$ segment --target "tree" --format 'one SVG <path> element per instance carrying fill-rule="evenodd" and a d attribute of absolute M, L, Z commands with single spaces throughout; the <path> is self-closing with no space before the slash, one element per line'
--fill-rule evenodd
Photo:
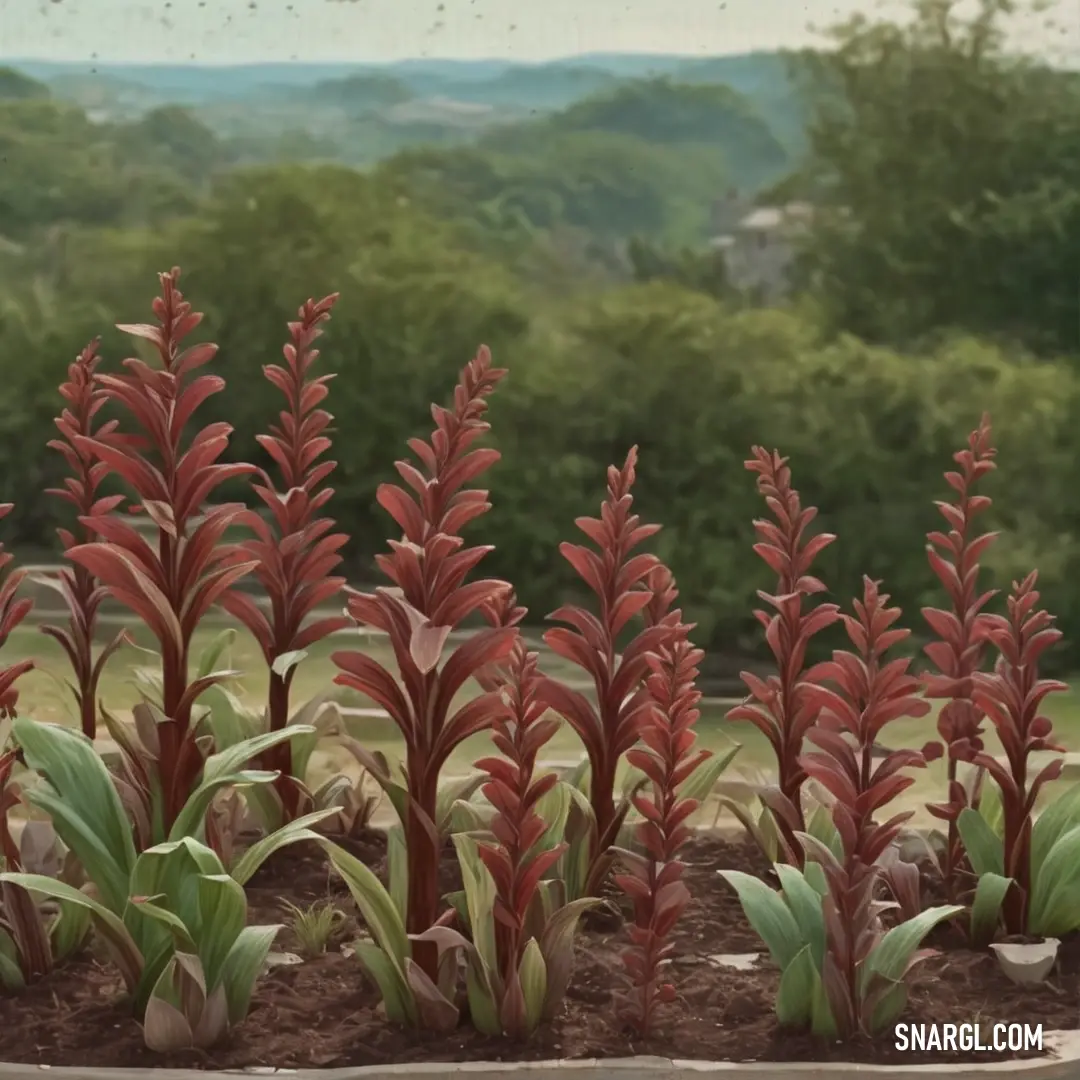
<path fill-rule="evenodd" d="M 821 193 L 822 208 L 803 262 L 803 279 L 818 291 L 834 325 L 872 341 L 904 343 L 949 327 L 1013 339 L 1047 352 L 1076 348 L 1080 300 L 1070 268 L 1080 265 L 1080 77 L 1005 53 L 1000 23 L 1015 7 L 1013 0 L 980 0 L 976 14 L 964 17 L 956 0 L 915 0 L 913 21 L 901 26 L 857 16 L 833 31 L 836 50 L 802 55 L 798 69 L 812 99 L 809 182 Z"/>

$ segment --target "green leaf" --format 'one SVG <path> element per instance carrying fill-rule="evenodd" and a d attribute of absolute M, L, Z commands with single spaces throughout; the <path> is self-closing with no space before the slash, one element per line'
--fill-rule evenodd
<path fill-rule="evenodd" d="M 143 957 L 130 933 L 120 918 L 101 903 L 91 898 L 85 893 L 61 881 L 41 875 L 8 872 L 0 874 L 0 880 L 15 883 L 32 892 L 85 909 L 89 912 L 95 927 L 118 967 L 128 990 L 134 992 L 142 975 Z"/>
<path fill-rule="evenodd" d="M 503 1035 L 503 1028 L 495 995 L 491 983 L 491 973 L 487 972 L 474 948 L 468 959 L 466 970 L 466 990 L 471 1024 L 481 1033 L 492 1036 Z"/>
<path fill-rule="evenodd" d="M 1033 881 L 1027 919 L 1028 934 L 1059 937 L 1080 927 L 1080 824 L 1061 835 L 1042 862 L 1038 875 Z"/>
<path fill-rule="evenodd" d="M 802 873 L 805 880 L 821 898 L 826 896 L 829 890 L 828 883 L 824 868 L 820 863 L 809 861 L 804 866 Z"/>
<path fill-rule="evenodd" d="M 970 934 L 974 943 L 984 945 L 993 940 L 997 929 L 1004 899 L 1012 883 L 1011 879 L 992 873 L 986 873 L 979 877 L 971 907 L 970 922 Z"/>
<path fill-rule="evenodd" d="M 204 766 L 202 782 L 190 796 L 178 815 L 169 834 L 169 839 L 202 835 L 207 811 L 216 793 L 225 787 L 269 783 L 277 778 L 278 773 L 259 770 L 243 770 L 242 766 L 271 748 L 313 730 L 308 727 L 296 726 L 255 736 L 233 745 L 208 758 Z"/>
<path fill-rule="evenodd" d="M 807 943 L 792 912 L 781 896 L 757 877 L 739 871 L 723 870 L 717 872 L 735 888 L 748 921 L 762 939 L 777 966 L 784 971 Z"/>
<path fill-rule="evenodd" d="M 85 942 L 92 925 L 90 911 L 76 905 L 60 902 L 59 906 L 60 910 L 49 929 L 51 945 L 54 956 L 59 960 L 63 960 L 75 953 Z"/>
<path fill-rule="evenodd" d="M 757 821 L 757 834 L 760 838 L 762 849 L 769 861 L 773 863 L 777 862 L 780 854 L 781 846 L 780 835 L 773 812 L 768 806 L 763 806 L 761 813 Z"/>
<path fill-rule="evenodd" d="M 1080 785 L 1074 785 L 1051 803 L 1038 815 L 1032 828 L 1030 864 L 1032 882 L 1037 881 L 1046 857 L 1061 838 L 1080 823 Z"/>
<path fill-rule="evenodd" d="M 283 679 L 291 669 L 305 659 L 308 655 L 307 650 L 301 649 L 286 652 L 281 654 L 275 658 L 271 666 L 271 670 Z"/>
<path fill-rule="evenodd" d="M 389 884 L 389 891 L 402 922 L 406 920 L 408 897 L 408 855 L 404 828 L 399 824 L 395 824 L 386 830 L 387 846 L 387 876 Z"/>
<path fill-rule="evenodd" d="M 220 980 L 225 992 L 230 1025 L 236 1025 L 246 1018 L 255 984 L 264 966 L 268 954 L 281 925 L 245 927 L 236 938 L 222 966 Z"/>
<path fill-rule="evenodd" d="M 221 658 L 234 643 L 237 635 L 237 629 L 230 627 L 219 632 L 214 637 L 200 653 L 196 668 L 195 680 L 205 678 L 215 671 Z"/>
<path fill-rule="evenodd" d="M 132 677 L 129 681 L 135 688 L 144 700 L 157 703 L 161 701 L 164 692 L 163 687 L 163 676 L 160 665 L 155 667 L 140 666 L 132 668 Z"/>
<path fill-rule="evenodd" d="M 843 858 L 843 847 L 840 835 L 834 824 L 829 808 L 818 804 L 807 826 L 808 834 L 821 842 L 838 858 Z"/>
<path fill-rule="evenodd" d="M 479 856 L 479 845 L 475 839 L 467 834 L 455 834 L 452 839 L 456 849 L 461 870 L 474 946 L 484 966 L 491 972 L 498 971 L 498 959 L 495 935 L 494 907 L 496 897 L 496 888 L 489 872 Z"/>
<path fill-rule="evenodd" d="M 450 781 L 440 786 L 437 795 L 435 824 L 440 836 L 444 838 L 450 834 L 452 822 L 452 815 L 454 804 L 460 801 L 468 802 L 488 778 L 486 774 L 479 773 L 463 778 Z"/>
<path fill-rule="evenodd" d="M 312 755 L 317 748 L 321 739 L 332 734 L 337 734 L 340 728 L 340 718 L 336 703 L 329 700 L 329 692 L 323 692 L 306 701 L 290 718 L 288 723 L 291 727 L 308 726 L 314 729 L 314 734 L 306 734 L 294 739 L 291 748 L 292 770 L 293 775 L 302 780 L 306 779 Z"/>
<path fill-rule="evenodd" d="M 1000 791 L 995 783 L 983 784 L 979 800 L 978 811 L 994 834 L 1001 837 L 1003 833 L 1004 814 Z"/>
<path fill-rule="evenodd" d="M 907 1004 L 908 996 L 908 989 L 905 981 L 899 980 L 890 985 L 881 995 L 873 1011 L 870 1022 L 871 1033 L 877 1033 L 892 1027 L 903 1012 Z"/>
<path fill-rule="evenodd" d="M 953 917 L 964 910 L 963 905 L 944 905 L 927 909 L 913 918 L 890 929 L 872 950 L 864 962 L 860 971 L 860 992 L 865 993 L 872 974 L 878 974 L 887 981 L 896 982 L 902 981 L 908 970 L 912 957 L 921 944 L 927 933 L 937 925 Z"/>
<path fill-rule="evenodd" d="M 404 961 L 412 954 L 403 922 L 391 898 L 375 874 L 359 860 L 331 841 L 321 838 L 319 842 L 327 852 L 332 864 L 344 881 L 359 909 L 366 925 L 381 949 L 385 950 L 404 984 L 405 980 Z"/>
<path fill-rule="evenodd" d="M 491 823 L 495 815 L 494 807 L 486 806 L 481 806 L 462 800 L 458 800 L 452 805 L 449 831 L 451 835 L 460 832 L 490 832 Z"/>
<path fill-rule="evenodd" d="M 203 967 L 207 987 L 210 992 L 219 984 L 224 964 L 247 921 L 247 899 L 242 885 L 228 874 L 200 875 L 197 880 L 198 901 L 201 914 L 201 926 L 195 936 L 198 954 Z"/>
<path fill-rule="evenodd" d="M 595 818 L 586 793 L 567 783 L 565 789 L 569 796 L 570 803 L 564 828 L 562 839 L 568 846 L 558 864 L 558 875 L 564 881 L 568 897 L 575 899 L 584 898 L 592 865 L 593 836 L 596 830 Z"/>
<path fill-rule="evenodd" d="M 537 844 L 537 850 L 548 851 L 562 842 L 571 801 L 571 797 L 568 785 L 560 780 L 537 802 L 535 809 L 542 821 L 549 824 Z"/>
<path fill-rule="evenodd" d="M 1005 876 L 1004 857 L 1004 848 L 1001 840 L 978 812 L 966 807 L 957 818 L 957 827 L 973 870 L 977 877 L 990 873 L 1000 876 Z"/>
<path fill-rule="evenodd" d="M 808 945 L 815 970 L 821 972 L 823 964 L 826 940 L 822 895 L 808 882 L 806 874 L 787 864 L 777 864 L 775 867 L 787 905 L 798 925 L 801 937 Z M 821 865 L 808 862 L 807 867 Z"/>
<path fill-rule="evenodd" d="M 204 783 L 211 782 L 218 778 L 233 774 L 241 770 L 247 763 L 275 746 L 291 740 L 302 734 L 314 732 L 314 728 L 304 725 L 291 725 L 281 730 L 262 733 L 231 746 L 207 758 L 204 768 Z"/>
<path fill-rule="evenodd" d="M 238 697 L 221 685 L 215 685 L 200 695 L 200 701 L 210 709 L 202 721 L 213 735 L 214 745 L 219 753 L 238 745 L 259 734 L 263 719 L 252 710 L 246 707 Z M 264 785 L 248 786 L 245 792 L 245 800 L 268 834 L 276 831 L 282 823 L 282 809 L 280 801 L 275 792 Z"/>
<path fill-rule="evenodd" d="M 518 973 L 525 1002 L 526 1021 L 527 1029 L 530 1033 L 536 1030 L 541 1022 L 547 994 L 547 969 L 539 944 L 535 938 L 530 938 L 524 950 L 519 964 Z"/>
<path fill-rule="evenodd" d="M 133 900 L 131 905 L 132 911 L 159 925 L 171 935 L 174 951 L 195 953 L 197 948 L 192 932 L 187 923 L 176 913 L 156 902 L 163 898 L 158 896 Z"/>
<path fill-rule="evenodd" d="M 789 965 L 783 969 L 775 1003 L 776 1018 L 782 1027 L 805 1027 L 811 1022 L 815 989 L 820 980 L 818 970 L 808 945 L 801 949 Z"/>
<path fill-rule="evenodd" d="M 214 746 L 221 752 L 258 734 L 256 718 L 245 707 L 239 698 L 223 686 L 215 685 L 204 692 L 200 699 L 210 709 L 206 722 L 214 736 Z"/>
<path fill-rule="evenodd" d="M 471 929 L 469 921 L 467 898 L 464 890 L 456 890 L 445 895 L 444 900 L 454 909 L 460 924 L 467 933 L 471 934 Z"/>
<path fill-rule="evenodd" d="M 559 908 L 550 916 L 539 940 L 540 949 L 545 962 L 547 981 L 546 998 L 543 1013 L 544 1020 L 552 1019 L 563 1001 L 572 971 L 574 951 L 574 940 L 580 918 L 586 912 L 602 906 L 603 900 L 592 897 L 581 897 L 570 901 Z"/>
<path fill-rule="evenodd" d="M 295 819 L 274 832 L 253 843 L 237 860 L 230 874 L 240 885 L 245 885 L 271 855 L 289 845 L 306 840 L 320 842 L 324 838 L 308 827 L 336 814 L 337 810 L 331 807 L 315 811 Z"/>
<path fill-rule="evenodd" d="M 0 985 L 9 992 L 13 992 L 23 989 L 26 985 L 24 976 L 19 961 L 19 951 L 14 939 L 7 930 L 0 928 Z"/>
<path fill-rule="evenodd" d="M 812 1006 L 811 1030 L 814 1035 L 824 1039 L 835 1040 L 839 1034 L 837 1025 L 831 1009 L 822 979 L 818 978 L 815 984 Z"/>
<path fill-rule="evenodd" d="M 678 798 L 683 799 L 692 799 L 703 805 L 712 794 L 720 777 L 741 749 L 741 744 L 736 743 L 722 754 L 714 754 L 705 760 L 683 781 L 678 790 Z"/>
<path fill-rule="evenodd" d="M 383 948 L 369 942 L 356 941 L 353 946 L 359 963 L 378 988 L 387 1017 L 390 1022 L 407 1026 L 416 1026 L 418 1021 L 416 1003 L 404 973 L 404 962 L 399 966 Z"/>
<path fill-rule="evenodd" d="M 583 757 L 576 765 L 561 771 L 561 777 L 560 782 L 565 784 L 573 790 L 588 798 L 589 791 L 591 784 L 591 765 L 588 757 Z"/>
<path fill-rule="evenodd" d="M 13 735 L 24 752 L 27 766 L 42 775 L 44 781 L 24 792 L 25 801 L 49 815 L 58 836 L 79 860 L 87 876 L 98 889 L 103 903 L 117 916 L 123 911 L 128 898 L 128 882 L 136 857 L 131 826 L 113 782 L 104 764 L 88 739 L 79 732 L 19 716 L 12 724 Z"/>

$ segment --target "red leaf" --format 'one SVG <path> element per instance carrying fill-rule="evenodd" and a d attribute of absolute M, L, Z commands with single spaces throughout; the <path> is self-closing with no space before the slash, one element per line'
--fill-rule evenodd
<path fill-rule="evenodd" d="M 407 740 L 411 737 L 413 722 L 410 708 L 396 681 L 382 665 L 364 653 L 339 651 L 331 655 L 332 662 L 342 671 L 333 679 L 336 684 L 353 688 L 364 694 L 387 711 Z"/>

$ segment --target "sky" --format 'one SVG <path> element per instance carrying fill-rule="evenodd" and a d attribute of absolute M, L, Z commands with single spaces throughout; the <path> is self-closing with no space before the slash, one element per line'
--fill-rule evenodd
<path fill-rule="evenodd" d="M 10 58 L 84 61 L 242 63 L 295 60 L 306 61 L 382 62 L 408 58 L 494 58 L 532 62 L 594 52 L 629 52 L 719 55 L 820 43 L 809 25 L 826 26 L 859 11 L 872 12 L 883 5 L 872 0 L 455 0 L 0 0 L 0 55 Z M 1080 0 L 1062 0 L 1064 25 L 1056 30 L 1032 30 L 1029 23 L 1014 36 L 1014 43 L 1026 51 L 1080 53 Z M 898 8 L 886 0 L 885 10 Z"/>

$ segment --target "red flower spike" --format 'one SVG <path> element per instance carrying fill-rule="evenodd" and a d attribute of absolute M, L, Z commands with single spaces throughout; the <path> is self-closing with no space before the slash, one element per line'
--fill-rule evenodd
<path fill-rule="evenodd" d="M 338 596 L 346 578 L 330 574 L 343 561 L 339 551 L 349 541 L 347 535 L 331 532 L 336 522 L 318 515 L 334 493 L 325 483 L 337 463 L 318 459 L 332 447 L 326 432 L 334 417 L 318 405 L 326 398 L 331 374 L 311 378 L 310 370 L 320 355 L 314 345 L 339 296 L 335 293 L 317 302 L 309 299 L 298 311 L 298 320 L 288 324 L 290 341 L 282 348 L 287 367 L 266 365 L 264 376 L 285 395 L 288 407 L 279 414 L 281 423 L 257 440 L 275 462 L 282 476 L 284 492 L 278 490 L 266 472 L 260 469 L 251 487 L 270 511 L 269 522 L 253 510 L 240 517 L 255 535 L 237 546 L 235 561 L 255 561 L 254 575 L 271 601 L 269 618 L 247 593 L 232 590 L 221 599 L 222 606 L 247 627 L 257 641 L 270 671 L 268 702 L 269 731 L 282 731 L 289 721 L 291 684 L 297 667 L 291 666 L 283 676 L 273 670 L 274 661 L 284 654 L 306 648 L 350 624 L 346 616 L 331 616 L 307 622 L 317 609 Z M 280 773 L 275 785 L 286 822 L 309 810 L 310 797 L 299 778 L 293 776 L 291 745 L 285 742 L 264 755 L 263 767 Z"/>
<path fill-rule="evenodd" d="M 132 489 L 139 505 L 159 529 L 156 550 L 127 522 L 113 515 L 116 506 L 98 505 L 94 513 L 81 515 L 78 522 L 97 539 L 68 546 L 67 557 L 94 577 L 117 600 L 142 619 L 158 640 L 162 658 L 164 722 L 158 728 L 163 824 L 167 832 L 196 784 L 205 758 L 191 725 L 192 695 L 188 693 L 188 656 L 191 639 L 204 614 L 255 564 L 236 562 L 232 549 L 219 543 L 224 532 L 244 511 L 243 504 L 223 504 L 204 510 L 204 504 L 214 489 L 229 479 L 254 472 L 253 465 L 216 463 L 227 447 L 231 427 L 220 422 L 201 429 L 185 446 L 184 429 L 200 404 L 225 387 L 221 377 L 193 372 L 213 359 L 217 347 L 209 342 L 182 348 L 181 343 L 202 321 L 178 290 L 179 268 L 159 276 L 161 296 L 152 303 L 158 324 L 119 325 L 118 329 L 152 344 L 161 365 L 155 368 L 135 357 L 124 360 L 125 375 L 94 374 L 94 384 L 104 401 L 120 406 L 134 422 L 134 433 L 119 432 L 107 424 L 93 435 L 74 433 L 70 439 L 75 452 L 94 456 L 97 468 L 114 473 Z"/>
<path fill-rule="evenodd" d="M 653 706 L 643 682 L 652 656 L 673 637 L 673 627 L 659 623 L 643 628 L 618 655 L 615 644 L 627 625 L 650 603 L 652 594 L 641 587 L 651 572 L 661 565 L 653 554 L 631 554 L 636 547 L 659 531 L 660 525 L 643 525 L 632 510 L 637 451 L 634 446 L 621 469 L 611 466 L 608 471 L 608 490 L 599 519 L 580 517 L 575 524 L 599 550 L 563 542 L 559 551 L 598 599 L 598 616 L 576 605 L 563 606 L 547 617 L 567 625 L 546 631 L 543 641 L 557 655 L 584 670 L 596 686 L 596 707 L 586 696 L 547 676 L 543 679 L 541 693 L 548 706 L 565 718 L 584 743 L 591 768 L 590 799 L 596 826 L 587 894 L 593 895 L 610 866 L 610 853 L 629 805 L 616 809 L 615 779 L 619 761 L 639 740 L 641 728 Z"/>
<path fill-rule="evenodd" d="M 879 825 L 876 814 L 915 781 L 901 770 L 926 767 L 926 759 L 920 751 L 894 750 L 875 763 L 874 749 L 883 729 L 899 718 L 925 716 L 932 707 L 921 695 L 919 680 L 909 673 L 909 658 L 886 659 L 886 652 L 909 636 L 908 630 L 893 628 L 902 612 L 887 606 L 889 597 L 879 591 L 879 584 L 865 577 L 863 599 L 854 603 L 855 616 L 841 616 L 855 652 L 835 651 L 831 660 L 814 666 L 806 676 L 807 706 L 821 713 L 821 722 L 807 732 L 807 740 L 815 749 L 800 756 L 801 768 L 833 794 L 832 818 L 843 844 L 843 859 L 824 859 L 819 851 L 808 851 L 824 865 L 829 890 L 824 901 L 826 925 L 825 992 L 843 1037 L 868 1028 L 860 1003 L 859 964 L 885 933 L 874 893 L 884 870 L 876 861 L 897 836 L 911 812 L 896 814 Z"/>
<path fill-rule="evenodd" d="M 694 749 L 694 726 L 700 715 L 697 705 L 702 697 L 695 684 L 703 652 L 692 645 L 688 636 L 693 627 L 682 623 L 680 610 L 670 610 L 678 594 L 671 573 L 665 566 L 655 566 L 645 581 L 650 601 L 644 609 L 648 625 L 669 627 L 673 633 L 658 654 L 650 656 L 645 686 L 650 700 L 641 735 L 645 747 L 626 754 L 631 764 L 643 771 L 649 780 L 648 793 L 639 794 L 633 801 L 645 820 L 636 829 L 645 855 L 624 856 L 625 871 L 614 879 L 633 902 L 634 916 L 630 947 L 622 954 L 630 988 L 623 998 L 623 1017 L 645 1038 L 652 1032 L 658 1005 L 675 1000 L 675 988 L 666 978 L 674 947 L 668 939 L 691 896 L 682 880 L 684 867 L 676 855 L 691 833 L 687 821 L 697 808 L 697 800 L 678 798 L 678 787 L 711 753 Z"/>
<path fill-rule="evenodd" d="M 485 689 L 500 690 L 503 707 L 494 712 L 492 724 L 493 740 L 502 757 L 480 759 L 475 766 L 489 776 L 481 790 L 497 812 L 491 827 L 498 842 L 480 844 L 479 853 L 496 886 L 496 943 L 500 984 L 498 1007 L 508 1036 L 520 1038 L 527 1034 L 526 1018 L 512 992 L 527 941 L 526 922 L 538 891 L 539 879 L 562 855 L 566 844 L 537 855 L 533 850 L 547 827 L 535 808 L 540 798 L 555 785 L 555 774 L 535 775 L 538 754 L 557 732 L 559 723 L 546 717 L 546 707 L 538 696 L 541 677 L 537 669 L 538 655 L 528 650 L 522 638 L 517 638 L 504 664 L 487 671 Z M 508 588 L 481 606 L 481 613 L 493 627 L 509 628 L 519 625 L 527 611 L 517 605 L 514 593 Z"/>
<path fill-rule="evenodd" d="M 423 933 L 436 922 L 439 903 L 439 841 L 435 826 L 439 772 L 456 747 L 468 737 L 489 728 L 504 707 L 497 692 L 488 691 L 454 709 L 455 697 L 469 679 L 508 659 L 519 633 L 513 625 L 485 628 L 445 655 L 448 636 L 473 613 L 496 601 L 510 586 L 505 582 L 487 579 L 464 583 L 468 573 L 491 548 L 465 546 L 458 530 L 488 510 L 487 492 L 465 487 L 500 457 L 495 449 L 470 449 L 490 428 L 483 418 L 487 398 L 507 372 L 492 367 L 490 352 L 485 346 L 462 372 L 452 408 L 432 407 L 436 427 L 429 442 L 414 438 L 409 444 L 422 466 L 399 460 L 396 469 L 411 492 L 397 485 L 380 485 L 376 497 L 404 532 L 401 541 L 390 541 L 390 553 L 378 557 L 378 565 L 394 587 L 364 593 L 347 588 L 349 614 L 360 624 L 384 631 L 390 639 L 403 686 L 380 663 L 360 652 L 336 651 L 331 658 L 340 670 L 334 682 L 360 691 L 388 711 L 406 741 L 408 889 L 406 925 L 409 933 Z M 437 955 L 415 942 L 413 958 L 433 980 L 437 980 Z M 382 772 L 374 759 L 367 763 L 374 777 Z"/>
<path fill-rule="evenodd" d="M 984 633 L 1000 655 L 993 673 L 976 672 L 973 676 L 973 704 L 993 722 L 1008 762 L 1004 765 L 984 750 L 968 750 L 967 760 L 985 769 L 1001 789 L 1004 828 L 1005 874 L 1016 882 L 1005 898 L 1003 914 L 1007 934 L 1024 934 L 1031 883 L 1030 846 L 1035 804 L 1042 785 L 1060 776 L 1064 758 L 1057 758 L 1029 778 L 1029 755 L 1045 750 L 1064 754 L 1064 748 L 1052 740 L 1052 722 L 1039 711 L 1047 695 L 1069 689 L 1064 682 L 1038 678 L 1039 656 L 1063 637 L 1046 610 L 1038 608 L 1037 573 L 1033 571 L 1023 582 L 1014 582 L 1007 603 L 1007 616 L 984 615 Z"/>
<path fill-rule="evenodd" d="M 839 608 L 830 602 L 807 607 L 806 599 L 826 591 L 826 586 L 809 572 L 813 561 L 836 537 L 825 532 L 808 539 L 804 535 L 818 513 L 814 507 L 803 508 L 798 493 L 792 486 L 788 459 L 754 446 L 752 459 L 744 463 L 747 469 L 758 474 L 757 487 L 775 521 L 760 519 L 753 523 L 759 540 L 753 549 L 778 577 L 775 593 L 758 592 L 758 596 L 774 611 L 758 610 L 754 614 L 766 631 L 766 638 L 779 672 L 763 680 L 746 671 L 741 675 L 750 693 L 743 703 L 728 712 L 727 720 L 750 722 L 766 736 L 776 756 L 778 768 L 778 790 L 769 799 L 782 842 L 782 856 L 801 865 L 803 851 L 794 834 L 805 829 L 801 793 L 806 776 L 800 763 L 804 740 L 819 718 L 812 686 L 804 672 L 806 653 L 812 638 L 839 618 Z"/>
<path fill-rule="evenodd" d="M 64 457 L 72 474 L 61 489 L 48 489 L 46 493 L 73 504 L 79 520 L 108 515 L 123 502 L 123 496 L 98 496 L 98 489 L 110 469 L 96 459 L 83 440 L 95 436 L 94 419 L 107 402 L 107 395 L 94 381 L 99 362 L 99 338 L 91 341 L 68 367 L 68 380 L 59 389 L 67 404 L 55 422 L 61 437 L 47 443 Z M 58 642 L 67 656 L 75 677 L 73 690 L 83 733 L 92 740 L 97 734 L 97 688 L 108 657 L 128 639 L 126 631 L 120 631 L 95 659 L 94 644 L 98 612 L 107 592 L 84 566 L 77 564 L 59 569 L 55 581 L 70 613 L 67 627 L 43 625 L 40 630 Z M 65 551 L 82 544 L 94 542 L 94 532 L 82 524 L 78 535 L 64 528 L 57 530 Z M 117 421 L 111 420 L 97 428 L 98 437 L 115 439 Z"/>
<path fill-rule="evenodd" d="M 965 868 L 963 848 L 956 822 L 961 812 L 969 805 L 969 792 L 957 776 L 958 764 L 970 751 L 981 752 L 984 714 L 973 701 L 973 677 L 982 665 L 986 648 L 984 607 L 996 591 L 979 592 L 980 558 L 995 540 L 997 533 L 973 534 L 973 520 L 990 506 L 991 499 L 972 493 L 980 480 L 995 469 L 990 420 L 985 414 L 978 428 L 969 436 L 967 448 L 953 455 L 959 470 L 946 473 L 946 481 L 956 493 L 956 501 L 935 503 L 949 527 L 947 532 L 933 531 L 928 534 L 927 558 L 949 597 L 950 609 L 924 608 L 922 614 L 937 638 L 923 649 L 936 670 L 923 676 L 925 697 L 947 699 L 936 724 L 943 746 L 936 749 L 939 757 L 943 749 L 947 757 L 948 802 L 928 806 L 929 813 L 948 823 L 948 836 L 942 869 L 947 899 L 951 904 L 961 897 L 960 880 Z M 977 794 L 972 792 L 971 804 L 977 806 Z"/>

